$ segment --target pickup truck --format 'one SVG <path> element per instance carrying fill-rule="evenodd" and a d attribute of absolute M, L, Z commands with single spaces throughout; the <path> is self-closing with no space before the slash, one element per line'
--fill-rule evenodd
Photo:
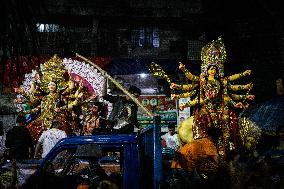
<path fill-rule="evenodd" d="M 36 166 L 33 160 L 32 168 L 28 168 L 27 164 L 18 164 L 18 167 L 25 165 L 24 170 L 29 170 L 30 175 L 24 177 L 24 181 L 20 181 L 19 188 L 26 188 L 30 189 L 34 188 L 41 189 L 47 188 L 52 189 L 58 188 L 75 189 L 81 184 L 87 183 L 91 176 L 85 172 L 88 169 L 90 173 L 92 163 L 98 165 L 108 177 L 112 181 L 121 189 L 127 189 L 160 188 L 162 175 L 162 156 L 160 144 L 160 126 L 159 128 L 160 117 L 154 117 L 154 124 L 149 126 L 138 134 L 101 134 L 89 136 L 75 136 L 64 138 L 57 143 L 44 159 L 40 160 Z"/>

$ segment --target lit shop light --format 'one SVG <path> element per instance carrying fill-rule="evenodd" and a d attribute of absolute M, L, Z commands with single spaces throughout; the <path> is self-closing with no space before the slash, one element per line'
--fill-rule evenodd
<path fill-rule="evenodd" d="M 143 73 L 142 73 L 140 74 L 139 74 L 141 78 L 143 78 L 147 77 L 147 74 Z"/>

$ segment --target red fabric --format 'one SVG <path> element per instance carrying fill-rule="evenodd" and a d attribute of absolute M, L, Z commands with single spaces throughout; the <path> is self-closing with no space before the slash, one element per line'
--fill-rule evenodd
<path fill-rule="evenodd" d="M 9 87 L 16 87 L 13 85 L 20 85 L 26 73 L 30 73 L 33 69 L 35 69 L 40 66 L 39 65 L 44 63 L 49 60 L 52 56 L 21 56 L 17 57 L 13 57 L 6 59 L 2 59 L 0 64 L 4 65 L 3 73 L 0 73 L 1 77 L 0 76 L 0 81 L 4 86 Z M 94 63 L 103 69 L 105 69 L 110 63 L 112 59 L 111 57 L 85 57 L 87 58 Z M 71 57 L 71 59 L 80 61 L 84 61 L 81 58 L 77 57 Z M 11 82 L 14 81 L 14 83 Z"/>

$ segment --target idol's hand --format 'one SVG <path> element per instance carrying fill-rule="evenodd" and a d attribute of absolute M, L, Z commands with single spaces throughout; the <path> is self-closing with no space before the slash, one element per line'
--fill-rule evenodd
<path fill-rule="evenodd" d="M 23 89 L 20 87 L 15 87 L 14 90 L 15 93 L 19 93 L 23 92 Z"/>
<path fill-rule="evenodd" d="M 175 94 L 171 94 L 171 99 L 177 99 L 177 95 Z"/>
<path fill-rule="evenodd" d="M 248 83 L 250 84 L 245 85 L 245 89 L 250 90 L 253 88 L 253 84 L 252 83 Z"/>
<path fill-rule="evenodd" d="M 180 103 L 179 108 L 182 112 L 185 108 L 186 107 L 185 104 L 181 104 Z"/>
<path fill-rule="evenodd" d="M 179 69 L 181 69 L 181 70 L 185 69 L 185 65 L 180 62 L 179 63 Z"/>
<path fill-rule="evenodd" d="M 255 97 L 255 95 L 248 95 L 247 98 L 249 100 L 253 100 Z"/>
<path fill-rule="evenodd" d="M 16 103 L 22 103 L 24 101 L 20 98 L 17 98 L 13 101 Z"/>
<path fill-rule="evenodd" d="M 238 102 L 238 103 L 234 105 L 234 107 L 239 108 L 243 108 L 243 104 L 240 102 Z"/>
<path fill-rule="evenodd" d="M 170 88 L 172 89 L 176 89 L 178 85 L 174 83 L 171 83 Z"/>
<path fill-rule="evenodd" d="M 244 76 L 247 76 L 251 74 L 251 70 L 247 70 L 244 72 Z"/>

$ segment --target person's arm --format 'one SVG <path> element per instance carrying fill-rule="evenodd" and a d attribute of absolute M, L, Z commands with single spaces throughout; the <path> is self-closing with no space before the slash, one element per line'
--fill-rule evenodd
<path fill-rule="evenodd" d="M 34 158 L 40 158 L 38 157 L 42 158 L 41 157 L 39 153 L 42 146 L 43 140 L 45 133 L 45 131 L 43 131 L 43 132 L 39 139 L 38 140 L 37 144 L 36 145 L 34 154 Z"/>
<path fill-rule="evenodd" d="M 161 138 L 161 147 L 166 148 L 167 146 L 166 141 L 165 140 Z"/>
<path fill-rule="evenodd" d="M 5 145 L 6 149 L 8 149 L 9 150 L 11 146 L 11 139 L 12 141 L 11 136 L 11 130 L 9 130 L 6 135 Z"/>
<path fill-rule="evenodd" d="M 30 159 L 34 157 L 33 155 L 34 153 L 33 152 L 33 148 L 34 147 L 30 146 L 28 148 L 29 157 Z"/>
<path fill-rule="evenodd" d="M 40 157 L 39 152 L 41 147 L 41 143 L 39 142 L 37 142 L 35 149 L 34 158 L 39 158 Z"/>
<path fill-rule="evenodd" d="M 107 94 L 107 80 L 105 77 L 102 89 L 102 95 L 103 99 L 112 103 L 113 103 L 118 99 L 116 97 L 111 95 Z"/>
<path fill-rule="evenodd" d="M 34 153 L 33 149 L 34 151 L 33 147 L 34 149 L 32 137 L 30 133 L 26 127 L 25 129 L 26 137 L 29 153 L 29 158 L 32 158 L 33 156 L 33 151 Z"/>
<path fill-rule="evenodd" d="M 62 130 L 62 138 L 66 138 L 67 136 L 66 132 Z"/>
<path fill-rule="evenodd" d="M 165 134 L 161 136 L 161 144 L 163 148 L 167 147 L 166 136 L 166 134 Z"/>

